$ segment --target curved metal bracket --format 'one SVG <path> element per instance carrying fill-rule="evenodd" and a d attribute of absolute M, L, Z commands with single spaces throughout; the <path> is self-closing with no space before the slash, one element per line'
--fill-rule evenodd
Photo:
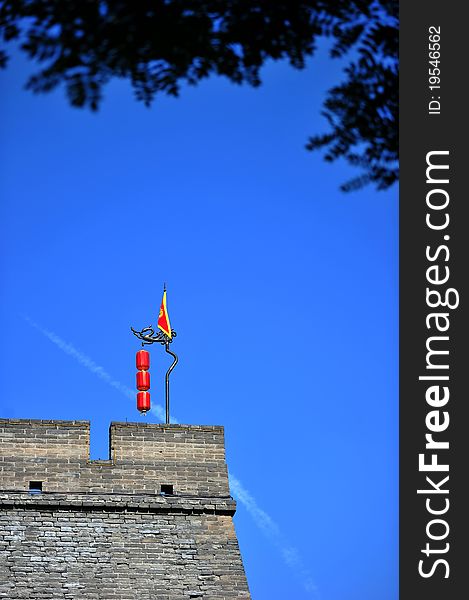
<path fill-rule="evenodd" d="M 156 343 L 160 343 L 163 345 L 170 344 L 177 335 L 175 330 L 171 329 L 172 338 L 170 338 L 164 333 L 159 330 L 155 336 L 155 329 L 150 325 L 150 326 L 138 331 L 131 327 L 131 330 L 138 339 L 142 340 L 142 346 L 151 344 Z"/>
<path fill-rule="evenodd" d="M 166 424 L 170 424 L 169 395 L 169 377 L 172 371 L 178 362 L 178 356 L 168 348 L 177 334 L 175 330 L 171 329 L 172 338 L 169 338 L 164 332 L 158 331 L 155 336 L 155 329 L 151 325 L 139 331 L 138 331 L 131 327 L 131 331 L 138 339 L 142 341 L 142 346 L 146 345 L 150 345 L 154 343 L 159 343 L 165 346 L 166 353 L 170 354 L 174 359 L 166 373 L 165 380 L 166 413 Z"/>

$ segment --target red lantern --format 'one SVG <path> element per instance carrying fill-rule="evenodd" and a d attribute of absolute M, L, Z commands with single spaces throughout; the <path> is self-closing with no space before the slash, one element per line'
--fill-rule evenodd
<path fill-rule="evenodd" d="M 142 370 L 137 372 L 136 377 L 136 386 L 138 390 L 143 391 L 147 391 L 150 387 L 150 375 L 149 371 L 146 371 Z"/>
<path fill-rule="evenodd" d="M 150 355 L 148 351 L 143 350 L 139 350 L 136 354 L 136 366 L 138 370 L 148 371 L 150 364 Z"/>
<path fill-rule="evenodd" d="M 141 391 L 137 393 L 137 408 L 141 413 L 145 413 L 150 410 L 150 393 L 146 391 Z"/>
<path fill-rule="evenodd" d="M 136 366 L 138 370 L 136 376 L 136 386 L 139 391 L 137 394 L 137 409 L 144 414 L 150 409 L 150 393 L 147 391 L 150 387 L 150 374 L 148 370 L 150 365 L 150 353 L 142 349 L 136 352 Z"/>

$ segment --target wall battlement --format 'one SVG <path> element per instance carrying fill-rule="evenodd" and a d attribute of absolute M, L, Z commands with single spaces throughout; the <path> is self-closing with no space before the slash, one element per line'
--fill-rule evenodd
<path fill-rule="evenodd" d="M 208 600 L 251 600 L 233 523 L 237 503 L 229 495 L 223 426 L 145 424 L 112 422 L 110 426 L 110 458 L 106 460 L 89 460 L 90 425 L 89 421 L 24 420 L 0 419 L 0 600 L 106 600 L 185 600 L 202 597 Z"/>
<path fill-rule="evenodd" d="M 84 421 L 29 420 L 0 419 L 0 490 L 28 491 L 30 481 L 41 481 L 43 491 L 76 493 L 97 492 L 120 493 L 161 493 L 161 485 L 172 486 L 175 493 L 195 494 L 201 496 L 229 496 L 228 479 L 224 445 L 224 431 L 222 426 L 174 425 L 112 422 L 110 426 L 109 460 L 90 460 L 90 422 Z"/>

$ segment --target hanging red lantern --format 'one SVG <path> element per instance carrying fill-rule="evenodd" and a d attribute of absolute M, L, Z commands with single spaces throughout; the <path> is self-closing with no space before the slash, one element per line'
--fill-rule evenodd
<path fill-rule="evenodd" d="M 143 391 L 147 391 L 150 387 L 150 375 L 149 371 L 146 371 L 142 370 L 137 372 L 136 377 L 136 386 L 138 390 Z"/>
<path fill-rule="evenodd" d="M 150 410 L 150 393 L 146 391 L 141 391 L 137 393 L 137 408 L 140 412 L 144 414 Z"/>
<path fill-rule="evenodd" d="M 148 371 L 150 364 L 150 355 L 148 351 L 144 350 L 139 350 L 136 354 L 136 366 L 138 370 Z"/>
<path fill-rule="evenodd" d="M 138 370 L 136 376 L 136 386 L 139 391 L 137 395 L 137 409 L 144 414 L 150 409 L 150 393 L 147 391 L 150 387 L 150 374 L 148 370 L 150 365 L 150 353 L 143 349 L 136 352 L 136 366 Z"/>

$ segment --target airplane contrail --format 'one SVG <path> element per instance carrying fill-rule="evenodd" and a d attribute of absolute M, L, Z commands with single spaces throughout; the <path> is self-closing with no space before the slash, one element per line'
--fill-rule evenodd
<path fill-rule="evenodd" d="M 39 325 L 27 316 L 23 318 L 46 337 L 60 349 L 67 354 L 73 357 L 77 362 L 131 400 L 135 400 L 135 391 L 119 381 L 115 379 L 102 367 L 93 361 L 93 360 L 70 343 L 65 341 L 53 332 Z M 148 411 L 154 413 L 158 419 L 165 421 L 165 412 L 162 406 L 156 404 Z M 177 422 L 173 417 L 172 422 Z"/>
<path fill-rule="evenodd" d="M 278 526 L 266 512 L 259 507 L 256 501 L 235 475 L 229 472 L 229 477 L 230 489 L 238 502 L 244 506 L 258 527 L 277 549 L 280 553 L 285 563 L 292 570 L 296 577 L 301 583 L 305 591 L 312 595 L 317 600 L 319 600 L 319 591 L 310 573 L 304 564 L 297 549 L 289 545 L 282 535 Z"/>

